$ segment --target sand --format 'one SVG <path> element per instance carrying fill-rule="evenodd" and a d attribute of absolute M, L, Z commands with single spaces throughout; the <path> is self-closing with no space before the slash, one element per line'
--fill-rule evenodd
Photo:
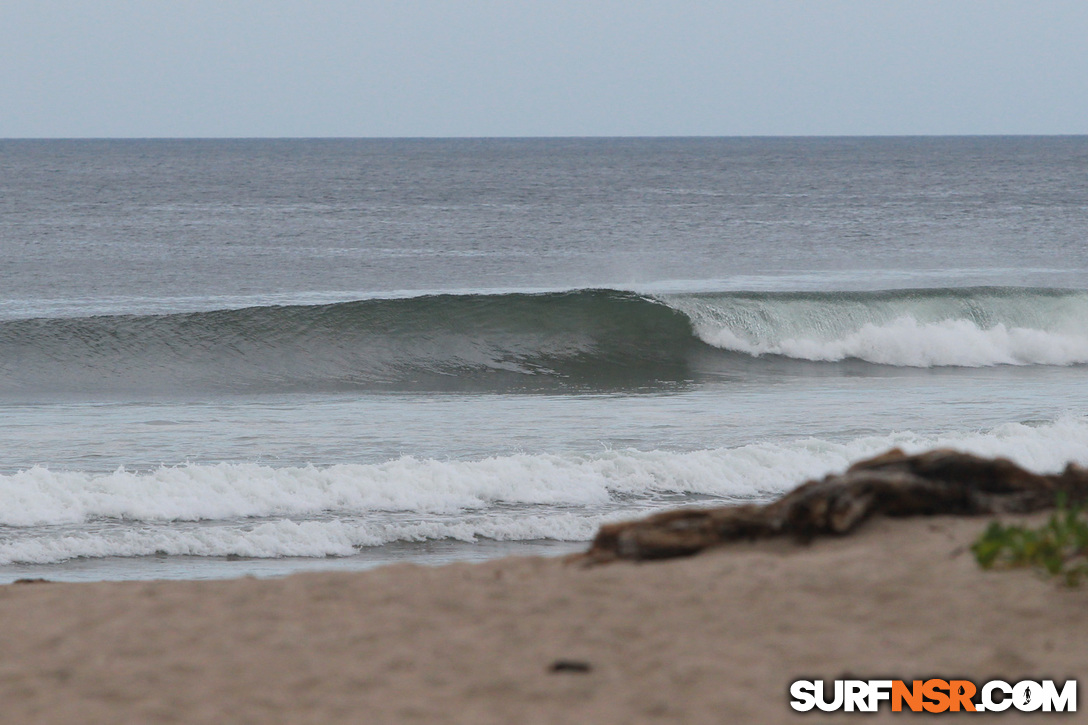
<path fill-rule="evenodd" d="M 961 677 L 977 681 L 1078 677 L 1088 665 L 1088 587 L 1070 591 L 1029 571 L 981 572 L 967 548 L 988 520 L 941 518 L 869 521 L 856 535 L 800 546 L 784 542 L 735 545 L 688 559 L 584 568 L 555 559 L 519 558 L 437 567 L 398 565 L 360 573 L 302 574 L 275 580 L 11 585 L 0 587 L 0 722 L 17 723 L 726 723 L 825 722 L 819 714 L 797 715 L 789 709 L 788 683 L 797 678 Z M 550 665 L 561 659 L 589 664 L 589 672 L 550 672 Z M 1073 716 L 1048 717 L 1064 722 L 1088 719 L 1088 704 Z M 913 718 L 884 711 L 866 722 Z M 995 716 L 979 714 L 970 721 L 983 723 Z"/>

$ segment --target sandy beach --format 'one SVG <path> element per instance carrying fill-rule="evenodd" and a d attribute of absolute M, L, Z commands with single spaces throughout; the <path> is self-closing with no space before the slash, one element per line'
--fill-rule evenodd
<path fill-rule="evenodd" d="M 871 520 L 855 535 L 801 546 L 782 541 L 733 545 L 687 559 L 642 564 L 618 563 L 588 568 L 557 559 L 519 558 L 435 567 L 400 565 L 354 574 L 305 574 L 271 580 L 8 585 L 0 589 L 0 721 L 14 723 L 398 723 L 751 722 L 820 721 L 819 714 L 796 715 L 789 709 L 788 684 L 797 678 L 960 677 L 970 679 L 1073 678 L 1083 674 L 1088 638 L 1088 589 L 1068 590 L 1029 571 L 983 572 L 966 547 L 988 522 L 985 518 L 932 518 Z M 589 672 L 550 670 L 559 659 L 587 664 Z M 910 717 L 884 708 L 875 720 Z"/>

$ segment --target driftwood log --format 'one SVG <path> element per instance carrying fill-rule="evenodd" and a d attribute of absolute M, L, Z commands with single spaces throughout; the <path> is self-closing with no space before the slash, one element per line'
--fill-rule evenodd
<path fill-rule="evenodd" d="M 1060 474 L 1042 475 L 1027 471 L 1005 458 L 988 459 L 943 448 L 912 456 L 896 448 L 881 455 L 854 464 L 844 473 L 806 482 L 783 497 L 767 505 L 741 505 L 707 509 L 690 508 L 661 513 L 639 520 L 602 526 L 583 560 L 592 563 L 621 559 L 644 560 L 686 556 L 728 542 L 788 535 L 805 542 L 819 536 L 847 534 L 871 516 L 968 515 L 1031 512 L 1053 507 L 1062 494 L 1071 505 L 1088 500 L 1088 469 L 1071 463 Z"/>

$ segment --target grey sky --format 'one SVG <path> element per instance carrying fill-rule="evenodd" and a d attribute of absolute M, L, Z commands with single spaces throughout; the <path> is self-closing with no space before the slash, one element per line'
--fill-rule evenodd
<path fill-rule="evenodd" d="M 1083 0 L 723 0 L 717 2 L 614 0 L 177 0 L 1 0 L 0 5 L 0 137 L 739 135 L 892 134 L 1088 134 L 1088 3 Z"/>

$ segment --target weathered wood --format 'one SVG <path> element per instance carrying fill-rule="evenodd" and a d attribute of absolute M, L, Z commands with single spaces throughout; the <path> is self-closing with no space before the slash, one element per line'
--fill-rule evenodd
<path fill-rule="evenodd" d="M 767 505 L 744 505 L 705 509 L 686 509 L 664 512 L 639 520 L 602 526 L 584 559 L 592 563 L 617 559 L 644 560 L 685 556 L 732 541 L 789 536 L 806 541 L 818 536 L 847 534 L 871 516 L 966 515 L 1033 512 L 1054 506 L 1061 493 L 1073 504 L 1088 500 L 1088 469 L 1070 463 L 1061 474 L 1043 475 L 1030 472 L 1003 458 L 988 459 L 943 448 L 912 456 L 896 449 L 854 464 L 844 473 L 806 482 L 783 497 Z"/>

